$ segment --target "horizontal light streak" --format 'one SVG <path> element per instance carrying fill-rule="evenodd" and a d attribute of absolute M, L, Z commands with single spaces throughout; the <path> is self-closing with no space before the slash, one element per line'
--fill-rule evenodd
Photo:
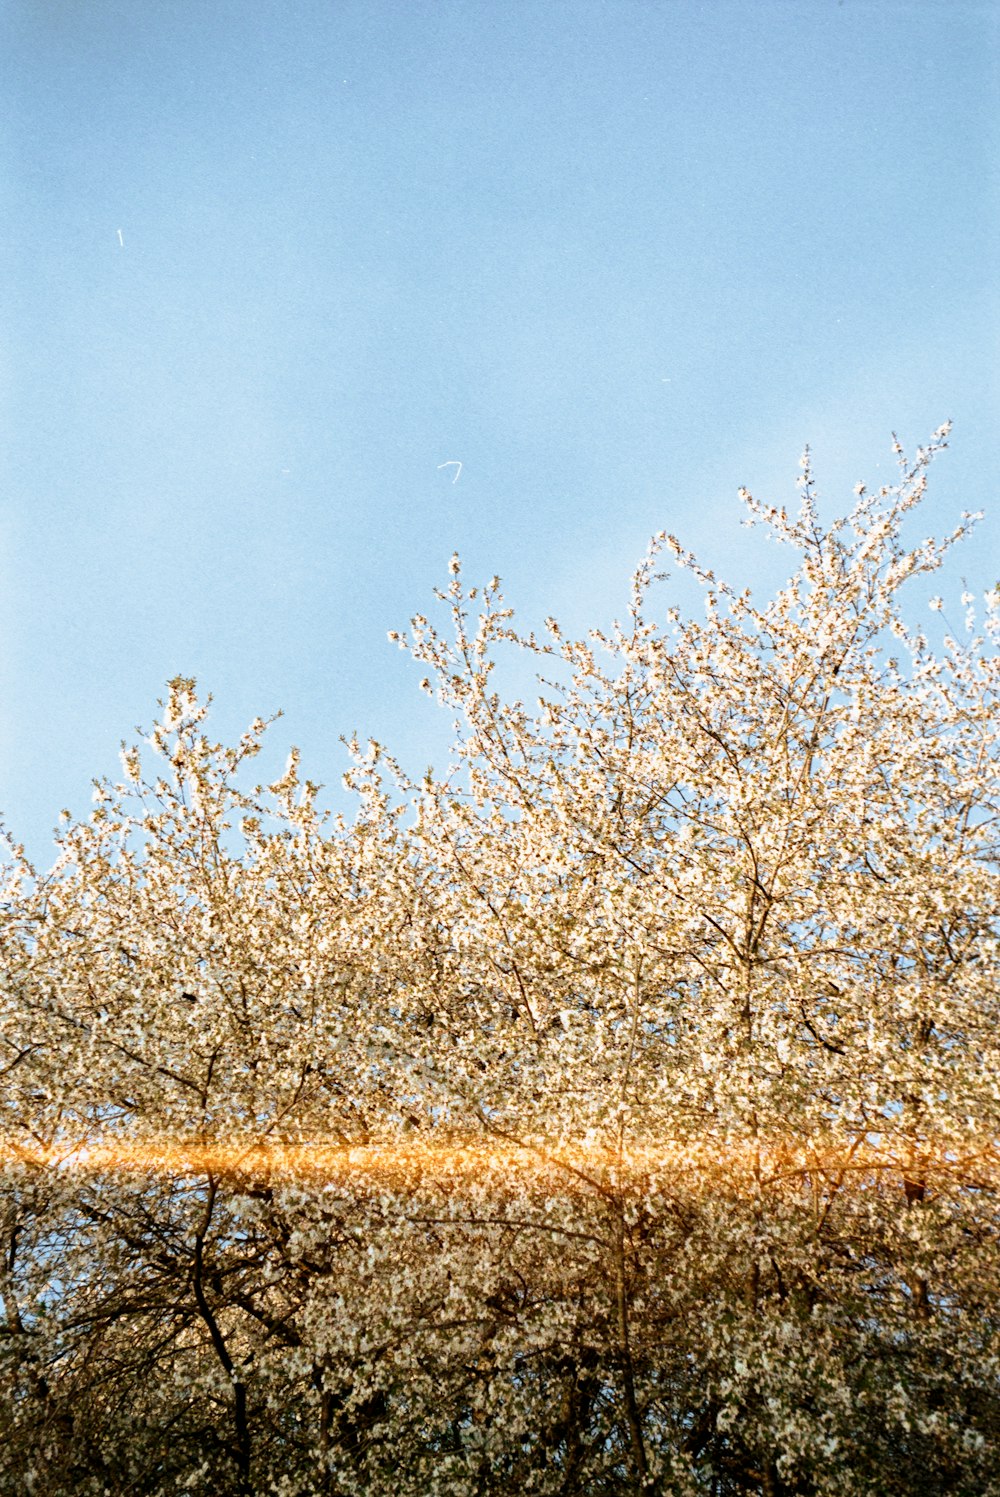
<path fill-rule="evenodd" d="M 605 1188 L 655 1175 L 670 1175 L 686 1181 L 768 1188 L 800 1178 L 859 1179 L 895 1174 L 914 1184 L 933 1178 L 938 1188 L 947 1180 L 988 1189 L 1000 1187 L 1000 1142 L 914 1141 L 884 1134 L 851 1141 L 808 1141 L 707 1140 L 645 1142 L 618 1149 L 531 1140 L 384 1139 L 355 1144 L 322 1137 L 292 1141 L 197 1139 L 161 1136 L 145 1138 L 108 1137 L 44 1144 L 12 1138 L 0 1139 L 0 1166 L 52 1168 L 96 1175 L 215 1176 L 275 1180 L 308 1177 L 333 1180 L 366 1177 L 381 1179 L 424 1177 L 458 1180 L 495 1175 L 561 1179 L 567 1186 Z"/>

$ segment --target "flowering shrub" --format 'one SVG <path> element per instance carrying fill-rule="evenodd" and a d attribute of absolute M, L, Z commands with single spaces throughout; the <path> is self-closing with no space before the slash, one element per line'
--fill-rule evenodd
<path fill-rule="evenodd" d="M 324 819 L 295 752 L 273 786 L 244 783 L 266 725 L 258 720 L 234 748 L 212 743 L 193 681 L 178 678 L 146 743 L 123 750 L 121 783 L 100 783 L 87 821 L 65 819 L 56 866 L 40 877 L 12 850 L 2 909 L 2 1290 L 0 1492 L 15 1494 L 513 1494 L 969 1494 L 1000 1492 L 1000 1253 L 998 1249 L 998 593 L 987 596 L 983 621 L 934 646 L 900 612 L 900 591 L 913 575 L 937 570 L 973 515 L 943 541 L 903 542 L 945 429 L 886 487 L 824 530 L 806 466 L 797 518 L 743 496 L 750 516 L 798 554 L 794 577 L 766 606 L 730 589 L 663 534 L 635 574 L 627 623 L 583 640 L 519 633 L 496 580 L 477 592 L 453 558 L 440 627 L 420 616 L 399 636 L 459 725 L 448 772 L 412 782 L 379 744 L 352 744 L 356 820 Z M 664 555 L 704 585 L 705 620 L 653 614 L 649 593 Z M 503 699 L 492 684 L 498 651 L 510 645 L 537 658 L 542 694 L 535 706 Z"/>

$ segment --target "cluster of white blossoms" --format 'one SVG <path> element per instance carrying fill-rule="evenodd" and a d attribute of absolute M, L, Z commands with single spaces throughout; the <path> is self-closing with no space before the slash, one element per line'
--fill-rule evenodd
<path fill-rule="evenodd" d="M 245 780 L 267 724 L 258 719 L 234 749 L 211 742 L 193 681 L 178 678 L 145 745 L 123 750 L 124 781 L 104 784 L 87 821 L 64 818 L 57 864 L 40 876 L 12 849 L 0 904 L 0 1493 L 62 1497 L 189 1494 L 616 1497 L 854 1497 L 1000 1493 L 1000 991 L 998 987 L 998 591 L 987 596 L 985 624 L 934 648 L 899 609 L 906 581 L 937 569 L 974 516 L 943 541 L 903 542 L 944 428 L 898 479 L 824 529 L 806 462 L 797 518 L 743 496 L 750 515 L 799 555 L 791 582 L 763 606 L 718 580 L 664 534 L 636 572 L 626 624 L 573 641 L 550 619 L 541 637 L 519 633 L 496 580 L 469 590 L 453 557 L 440 628 L 421 616 L 399 641 L 460 725 L 448 770 L 412 782 L 381 745 L 351 744 L 356 820 L 324 819 L 295 752 L 269 788 Z M 705 588 L 705 619 L 656 612 L 650 595 L 664 549 Z M 533 709 L 494 689 L 497 654 L 513 647 L 537 659 L 543 696 Z"/>

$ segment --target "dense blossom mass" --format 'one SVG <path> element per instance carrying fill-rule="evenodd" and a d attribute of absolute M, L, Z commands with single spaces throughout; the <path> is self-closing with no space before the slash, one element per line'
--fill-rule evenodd
<path fill-rule="evenodd" d="M 0 909 L 1 1232 L 0 1491 L 6 1494 L 473 1497 L 477 1494 L 848 1497 L 1000 1493 L 1000 997 L 998 993 L 998 593 L 964 598 L 961 630 L 934 611 L 932 641 L 900 611 L 901 588 L 939 566 L 974 516 L 943 541 L 906 539 L 942 429 L 886 489 L 858 494 L 850 516 L 823 529 L 806 465 L 798 517 L 743 501 L 797 557 L 791 581 L 765 606 L 721 583 L 664 534 L 635 574 L 627 622 L 574 641 L 551 619 L 540 635 L 519 633 L 497 584 L 468 588 L 454 558 L 437 626 L 421 616 L 399 637 L 459 726 L 449 766 L 412 781 L 380 745 L 351 743 L 355 819 L 324 818 L 293 751 L 283 778 L 266 788 L 246 778 L 266 725 L 258 720 L 233 748 L 213 743 L 193 681 L 177 678 L 146 742 L 123 750 L 121 783 L 100 783 L 87 820 L 64 819 L 55 867 L 39 875 L 11 848 Z M 509 649 L 529 652 L 541 683 L 534 707 L 496 690 L 495 662 Z M 660 560 L 670 558 L 702 583 L 704 618 L 661 604 Z"/>

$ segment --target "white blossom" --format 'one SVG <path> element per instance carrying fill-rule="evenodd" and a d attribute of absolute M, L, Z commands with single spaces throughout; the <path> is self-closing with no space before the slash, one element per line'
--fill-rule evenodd
<path fill-rule="evenodd" d="M 405 645 L 458 727 L 450 763 L 413 780 L 381 743 L 347 740 L 355 820 L 324 821 L 295 749 L 270 788 L 243 780 L 266 724 L 258 718 L 234 749 L 213 742 L 194 681 L 178 677 L 142 747 L 123 749 L 124 784 L 99 783 L 89 819 L 62 819 L 55 867 L 39 876 L 11 844 L 0 906 L 1 1493 L 392 1494 L 701 1494 L 994 1492 L 1000 1456 L 1000 1256 L 998 1252 L 1000 672 L 994 646 L 971 634 L 936 651 L 904 612 L 906 583 L 940 567 L 974 520 L 910 548 L 902 537 L 945 426 L 889 487 L 823 530 L 806 457 L 799 514 L 741 495 L 750 517 L 800 554 L 799 569 L 771 601 L 754 603 L 662 534 L 638 567 L 620 628 L 574 640 L 550 618 L 541 637 L 519 632 L 497 580 L 466 590 L 453 557 L 441 623 L 419 616 Z M 712 597 L 705 617 L 653 599 L 661 548 Z M 515 648 L 540 667 L 534 708 L 494 687 L 496 657 Z"/>

